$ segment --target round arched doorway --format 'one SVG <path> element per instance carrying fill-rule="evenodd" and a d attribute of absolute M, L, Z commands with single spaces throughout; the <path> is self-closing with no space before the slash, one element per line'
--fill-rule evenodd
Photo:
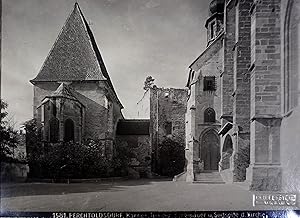
<path fill-rule="evenodd" d="M 209 171 L 213 171 L 218 170 L 218 164 L 220 160 L 220 140 L 218 135 L 216 131 L 211 129 L 207 131 L 203 134 L 201 138 L 200 151 L 200 157 L 204 164 L 204 170 Z"/>

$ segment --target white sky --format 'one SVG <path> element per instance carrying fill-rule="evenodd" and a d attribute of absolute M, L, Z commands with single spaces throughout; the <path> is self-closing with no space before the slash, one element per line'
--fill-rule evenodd
<path fill-rule="evenodd" d="M 208 12 L 208 7 L 210 0 L 77 0 L 86 18 L 90 23 L 99 48 L 116 91 L 124 107 L 123 113 L 126 118 L 134 118 L 136 114 L 136 104 L 143 94 L 143 83 L 147 75 L 152 75 L 155 79 L 155 85 L 162 87 L 184 87 L 186 83 L 189 65 L 204 49 L 206 45 L 206 30 L 204 25 Z M 70 12 L 72 11 L 75 0 L 2 0 L 2 13 L 2 98 L 8 102 L 10 115 L 18 125 L 27 120 L 32 118 L 33 89 L 29 81 L 36 76 Z"/>

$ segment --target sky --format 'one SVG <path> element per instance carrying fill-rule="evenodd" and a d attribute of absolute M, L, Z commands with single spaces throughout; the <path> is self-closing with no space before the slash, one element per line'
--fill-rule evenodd
<path fill-rule="evenodd" d="M 94 35 L 117 94 L 124 107 L 123 112 L 125 118 L 136 118 L 136 104 L 143 95 L 143 84 L 146 77 L 150 75 L 155 78 L 155 84 L 160 87 L 169 87 L 184 88 L 187 80 L 189 66 L 195 58 L 199 56 L 206 46 L 206 31 L 204 24 L 208 14 L 208 7 L 210 0 L 77 0 L 84 15 L 89 23 Z M 75 0 L 2 0 L 2 65 L 1 96 L 9 105 L 8 109 L 9 115 L 16 128 L 25 121 L 31 119 L 33 114 L 32 108 L 33 102 L 33 85 L 28 81 L 37 75 L 44 61 L 68 16 L 74 7 Z"/>

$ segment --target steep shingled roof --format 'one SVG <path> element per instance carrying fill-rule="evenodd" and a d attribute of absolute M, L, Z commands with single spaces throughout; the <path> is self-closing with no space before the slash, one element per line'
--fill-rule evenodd
<path fill-rule="evenodd" d="M 51 81 L 55 82 L 60 81 L 106 81 L 112 90 L 117 99 L 121 106 L 122 105 L 119 100 L 114 89 L 97 45 L 96 41 L 90 28 L 77 2 L 75 3 L 74 8 L 68 18 L 47 57 L 38 75 L 31 81 L 32 83 L 39 82 L 47 82 Z"/>
<path fill-rule="evenodd" d="M 93 45 L 93 41 L 91 38 L 91 32 L 90 32 L 78 5 L 79 4 L 75 4 L 74 8 L 63 27 L 44 63 L 38 75 L 31 81 L 60 81 L 93 80 L 105 80 L 107 79 L 103 74 L 101 66 L 102 61 L 101 57 L 97 58 L 95 48 Z"/>

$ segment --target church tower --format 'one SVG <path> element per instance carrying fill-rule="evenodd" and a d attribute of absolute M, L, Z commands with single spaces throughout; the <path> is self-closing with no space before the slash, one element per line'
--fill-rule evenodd
<path fill-rule="evenodd" d="M 205 26 L 207 30 L 207 45 L 208 47 L 211 43 L 211 42 L 215 40 L 218 35 L 222 32 L 223 32 L 224 14 L 224 0 L 212 0 L 209 7 L 209 16 L 207 20 L 206 21 Z"/>

